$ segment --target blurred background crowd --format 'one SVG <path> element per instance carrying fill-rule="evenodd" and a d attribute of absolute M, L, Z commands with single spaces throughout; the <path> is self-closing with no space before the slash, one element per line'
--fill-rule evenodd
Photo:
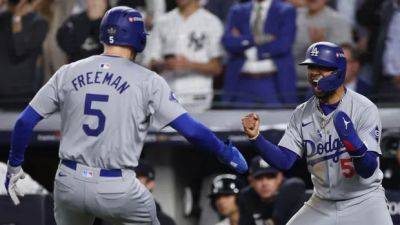
<path fill-rule="evenodd" d="M 165 78 L 181 102 L 189 112 L 201 113 L 209 109 L 290 108 L 304 101 L 312 95 L 304 68 L 296 65 L 304 59 L 306 49 L 311 43 L 328 40 L 342 46 L 347 60 L 346 87 L 365 95 L 381 107 L 386 106 L 398 107 L 400 100 L 400 0 L 190 0 L 0 0 L 0 109 L 10 111 L 23 108 L 43 84 L 48 81 L 61 65 L 102 53 L 103 47 L 99 40 L 99 28 L 102 17 L 107 9 L 121 4 L 140 10 L 144 15 L 148 37 L 146 50 L 137 57 L 137 63 L 155 71 Z M 240 225 L 272 225 L 285 224 L 303 203 L 312 187 L 306 169 L 300 165 L 285 174 L 274 169 L 257 156 L 246 154 L 250 169 L 248 176 L 238 176 L 214 167 L 216 162 L 202 161 L 199 154 L 178 156 L 169 153 L 183 150 L 179 146 L 166 153 L 153 146 L 158 160 L 173 159 L 176 180 L 189 177 L 198 187 L 199 191 L 193 198 L 202 207 L 199 211 L 192 204 L 187 215 L 195 213 L 196 223 L 175 221 L 164 213 L 159 205 L 157 209 L 161 224 Z M 38 178 L 43 174 L 43 167 L 51 168 L 48 176 L 39 182 L 28 179 L 26 194 L 48 194 L 52 187 L 50 180 L 58 163 L 55 145 L 34 147 L 46 150 L 27 163 Z M 381 168 L 384 174 L 383 186 L 387 189 L 400 190 L 400 136 L 398 132 L 382 141 L 382 148 L 393 150 L 391 159 L 382 159 Z M 156 180 L 173 195 L 173 181 L 168 180 L 168 170 L 158 164 L 156 170 L 162 174 L 156 179 L 155 171 L 149 163 L 142 162 L 136 171 L 138 179 L 150 190 L 157 192 Z M 391 210 L 400 219 L 400 191 Z M 0 181 L 4 180 L 5 164 L 0 163 Z M 178 218 L 177 213 L 169 207 L 163 207 L 173 217 Z M 207 172 L 195 173 L 204 169 L 205 162 L 207 166 Z M 0 159 L 6 159 L 6 153 L 2 152 Z M 6 192 L 0 184 L 0 195 Z M 173 200 L 168 203 L 163 205 L 174 205 Z M 41 160 L 40 166 L 33 160 Z M 186 189 L 178 190 L 186 195 Z M 106 224 L 98 220 L 96 224 Z M 0 225 L 2 217 L 0 209 Z"/>
<path fill-rule="evenodd" d="M 304 57 L 307 48 L 312 42 L 329 41 L 342 45 L 348 60 L 346 86 L 370 98 L 375 102 L 385 104 L 400 103 L 400 0 L 254 0 L 255 4 L 251 8 L 251 1 L 225 0 L 15 0 L 0 0 L 0 65 L 2 72 L 0 76 L 0 103 L 8 109 L 26 104 L 37 91 L 61 65 L 93 55 L 102 53 L 103 48 L 99 40 L 99 26 L 102 16 L 108 8 L 119 5 L 125 5 L 138 9 L 143 13 L 149 35 L 145 52 L 138 56 L 137 62 L 155 71 L 165 77 L 183 105 L 191 112 L 201 112 L 211 108 L 282 107 L 293 106 L 310 97 L 306 71 L 297 65 Z"/>

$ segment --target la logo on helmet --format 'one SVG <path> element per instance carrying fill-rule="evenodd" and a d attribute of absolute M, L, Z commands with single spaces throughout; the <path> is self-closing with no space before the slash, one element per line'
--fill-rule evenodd
<path fill-rule="evenodd" d="M 311 56 L 318 56 L 319 52 L 317 48 L 315 46 L 310 53 Z"/>

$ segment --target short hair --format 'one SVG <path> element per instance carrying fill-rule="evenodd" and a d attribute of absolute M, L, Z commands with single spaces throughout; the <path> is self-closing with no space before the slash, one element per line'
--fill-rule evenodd
<path fill-rule="evenodd" d="M 349 43 L 344 43 L 339 46 L 344 50 L 346 49 L 350 51 L 351 59 L 352 60 L 359 62 L 361 62 L 362 51 L 356 48 L 353 44 Z"/>

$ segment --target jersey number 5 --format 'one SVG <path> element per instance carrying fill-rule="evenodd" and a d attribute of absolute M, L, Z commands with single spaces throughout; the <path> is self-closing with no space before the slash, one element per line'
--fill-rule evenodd
<path fill-rule="evenodd" d="M 107 95 L 90 94 L 86 94 L 85 101 L 84 113 L 85 115 L 96 116 L 98 119 L 98 124 L 97 128 L 91 129 L 88 124 L 84 124 L 82 128 L 83 128 L 84 132 L 89 136 L 93 136 L 97 137 L 98 135 L 104 131 L 106 118 L 102 111 L 98 109 L 93 109 L 92 106 L 92 102 L 97 102 L 95 101 L 102 102 L 108 102 L 109 96 Z"/>
<path fill-rule="evenodd" d="M 340 162 L 343 176 L 346 178 L 350 178 L 354 176 L 355 174 L 355 170 L 352 161 L 351 157 L 346 159 L 340 159 Z"/>

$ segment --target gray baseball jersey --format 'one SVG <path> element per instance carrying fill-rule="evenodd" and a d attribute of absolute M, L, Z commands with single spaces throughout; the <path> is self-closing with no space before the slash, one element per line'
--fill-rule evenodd
<path fill-rule="evenodd" d="M 57 111 L 61 113 L 61 138 L 59 156 L 62 159 L 72 160 L 88 166 L 109 169 L 118 168 L 122 169 L 136 167 L 150 123 L 155 122 L 161 127 L 165 126 L 182 114 L 186 112 L 178 102 L 164 79 L 155 73 L 124 58 L 100 55 L 96 55 L 61 67 L 49 81 L 36 95 L 30 103 L 31 107 L 45 118 Z"/>
<path fill-rule="evenodd" d="M 284 135 L 279 144 L 281 146 L 291 150 L 301 157 L 306 157 L 308 169 L 311 174 L 315 195 L 323 199 L 336 200 L 344 200 L 357 197 L 372 191 L 381 186 L 381 182 L 383 175 L 379 167 L 370 178 L 366 179 L 359 176 L 355 171 L 352 161 L 343 144 L 340 140 L 333 123 L 333 112 L 325 116 L 320 108 L 317 97 L 313 97 L 297 107 L 292 116 Z M 359 136 L 369 150 L 381 154 L 380 145 L 380 141 L 381 123 L 377 107 L 369 100 L 365 97 L 348 89 L 345 95 L 339 104 L 336 110 L 340 110 L 346 113 L 351 119 Z"/>

